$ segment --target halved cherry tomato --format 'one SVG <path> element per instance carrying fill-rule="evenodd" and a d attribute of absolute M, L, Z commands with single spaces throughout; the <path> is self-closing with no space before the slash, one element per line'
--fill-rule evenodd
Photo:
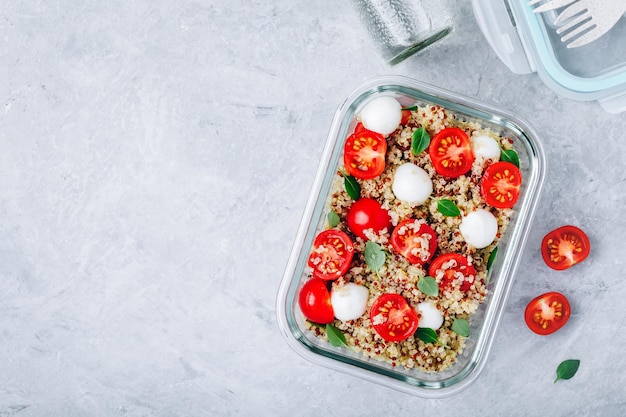
<path fill-rule="evenodd" d="M 384 229 L 391 230 L 391 219 L 388 212 L 376 200 L 369 198 L 360 198 L 349 208 L 347 216 L 347 223 L 350 230 L 357 236 L 359 236 L 365 240 L 369 240 L 364 233 L 365 230 L 372 229 L 374 233 L 378 233 Z"/>
<path fill-rule="evenodd" d="M 347 172 L 357 178 L 364 179 L 371 179 L 380 175 L 385 170 L 385 158 L 387 147 L 387 142 L 383 135 L 366 129 L 357 131 L 347 138 L 344 148 L 344 165 Z"/>
<path fill-rule="evenodd" d="M 333 280 L 338 278 L 344 274 L 349 269 L 354 253 L 354 246 L 352 240 L 347 234 L 340 230 L 334 229 L 325 230 L 318 234 L 314 241 L 314 248 L 308 259 L 308 264 L 313 270 L 313 276 L 326 280 Z"/>
<path fill-rule="evenodd" d="M 513 164 L 509 162 L 501 161 L 503 162 L 497 162 L 487 167 L 483 175 L 481 182 L 481 193 L 486 202 L 492 207 L 501 208 L 512 208 L 518 200 L 522 178 L 520 170 Z"/>
<path fill-rule="evenodd" d="M 391 244 L 395 251 L 403 255 L 407 260 L 413 264 L 423 264 L 428 262 L 432 259 L 437 248 L 437 237 L 435 231 L 426 223 L 417 219 L 407 219 L 398 224 L 393 231 L 391 237 Z"/>
<path fill-rule="evenodd" d="M 589 255 L 590 249 L 590 243 L 586 233 L 577 227 L 571 225 L 567 225 L 558 228 L 550 232 L 543 238 L 541 249 L 543 258 L 546 264 L 553 269 L 558 270 L 563 270 L 583 261 Z"/>
<path fill-rule="evenodd" d="M 552 333 L 563 327 L 570 317 L 570 305 L 567 299 L 563 294 L 556 292 L 548 292 L 533 299 L 527 306 L 525 312 L 525 321 L 528 327 L 534 332 L 540 335 L 547 335 Z"/>
<path fill-rule="evenodd" d="M 304 316 L 309 320 L 315 323 L 322 324 L 331 323 L 334 319 L 334 313 L 331 302 L 330 294 L 327 287 L 327 282 L 319 278 L 314 277 L 305 283 L 301 289 L 299 295 L 299 306 Z"/>
<path fill-rule="evenodd" d="M 476 276 L 475 268 L 469 260 L 467 256 L 455 253 L 448 253 L 438 256 L 431 264 L 429 270 L 429 275 L 436 279 L 439 284 L 440 288 L 452 290 L 457 284 L 462 292 L 468 291 L 475 280 Z"/>
<path fill-rule="evenodd" d="M 353 133 L 359 133 L 365 130 L 367 130 L 364 126 L 362 122 L 358 122 L 356 125 Z"/>
<path fill-rule="evenodd" d="M 475 158 L 471 148 L 471 143 L 467 134 L 462 130 L 458 128 L 447 128 L 442 130 L 433 137 L 429 146 L 429 154 L 434 167 L 437 173 L 446 177 L 455 178 L 466 173 L 470 170 Z"/>
<path fill-rule="evenodd" d="M 402 341 L 414 334 L 418 326 L 418 316 L 415 310 L 409 306 L 405 298 L 398 294 L 386 293 L 378 297 L 374 302 L 370 311 L 370 321 L 375 330 L 381 337 L 387 341 L 394 342 Z"/>
<path fill-rule="evenodd" d="M 406 125 L 410 119 L 411 115 L 411 111 L 407 109 L 404 109 L 402 110 L 401 125 Z"/>

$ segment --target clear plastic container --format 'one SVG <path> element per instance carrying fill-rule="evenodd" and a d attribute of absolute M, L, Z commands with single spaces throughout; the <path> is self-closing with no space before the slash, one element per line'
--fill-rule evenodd
<path fill-rule="evenodd" d="M 597 100 L 606 111 L 613 113 L 626 112 L 626 20 L 623 16 L 608 33 L 583 47 L 569 48 L 562 42 L 553 23 L 561 9 L 543 13 L 534 13 L 527 0 L 472 0 L 473 9 L 478 24 L 489 43 L 499 57 L 514 73 L 521 74 L 536 72 L 549 87 L 559 94 L 570 99 L 582 101 L 590 101 Z"/>
<path fill-rule="evenodd" d="M 468 98 L 403 77 L 390 76 L 375 79 L 363 85 L 353 92 L 338 109 L 331 126 L 318 170 L 279 290 L 276 304 L 278 324 L 288 343 L 296 352 L 313 362 L 418 396 L 436 398 L 454 394 L 475 380 L 484 366 L 511 288 L 520 257 L 523 251 L 545 175 L 545 157 L 537 135 L 527 123 L 508 113 Z M 342 160 L 344 141 L 356 124 L 356 116 L 367 102 L 381 95 L 391 95 L 403 103 L 418 103 L 422 105 L 438 105 L 462 119 L 476 122 L 512 139 L 519 156 L 523 181 L 520 195 L 510 224 L 498 245 L 498 254 L 491 269 L 486 298 L 470 321 L 471 331 L 464 350 L 452 367 L 437 373 L 392 366 L 344 348 L 331 346 L 328 342 L 316 337 L 307 329 L 298 305 L 298 290 L 308 278 L 306 268 L 314 237 L 326 224 L 326 206 L 332 181 Z"/>

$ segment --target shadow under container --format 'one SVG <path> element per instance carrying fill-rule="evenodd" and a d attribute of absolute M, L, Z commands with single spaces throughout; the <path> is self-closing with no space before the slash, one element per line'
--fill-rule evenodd
<path fill-rule="evenodd" d="M 510 292 L 531 225 L 545 177 L 545 156 L 536 134 L 526 122 L 508 113 L 466 97 L 401 76 L 388 76 L 371 80 L 354 91 L 338 109 L 333 120 L 308 202 L 279 288 L 276 307 L 278 324 L 289 345 L 299 354 L 312 362 L 414 395 L 429 398 L 439 398 L 452 395 L 464 389 L 477 378 L 485 364 Z M 441 106 L 461 120 L 478 123 L 494 132 L 511 138 L 519 157 L 523 182 L 510 224 L 498 244 L 497 258 L 491 267 L 486 298 L 471 318 L 471 332 L 464 349 L 450 368 L 436 373 L 394 366 L 342 347 L 336 347 L 312 334 L 307 327 L 298 305 L 298 291 L 307 279 L 307 262 L 315 237 L 325 226 L 328 210 L 326 206 L 333 179 L 342 161 L 344 142 L 357 124 L 356 116 L 367 102 L 381 95 L 395 97 L 402 105 Z"/>

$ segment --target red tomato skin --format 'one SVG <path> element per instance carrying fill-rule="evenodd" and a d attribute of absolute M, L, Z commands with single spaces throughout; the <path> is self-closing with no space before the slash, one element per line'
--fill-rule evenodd
<path fill-rule="evenodd" d="M 391 219 L 387 210 L 383 208 L 376 200 L 369 198 L 361 198 L 352 204 L 348 211 L 347 218 L 347 223 L 349 228 L 355 235 L 360 237 L 365 240 L 369 240 L 363 231 L 370 228 L 376 233 L 380 233 L 383 229 L 391 230 Z"/>
<path fill-rule="evenodd" d="M 304 316 L 309 320 L 318 324 L 326 324 L 334 321 L 334 313 L 331 302 L 330 293 L 327 287 L 327 281 L 314 277 L 305 283 L 301 289 L 299 295 L 299 306 Z"/>
<path fill-rule="evenodd" d="M 386 293 L 378 297 L 374 302 L 370 311 L 370 321 L 376 332 L 385 340 L 391 342 L 399 342 L 405 340 L 414 334 L 418 327 L 419 319 L 417 313 L 408 303 L 405 298 L 398 294 Z M 392 304 L 394 309 L 402 311 L 402 318 L 406 317 L 408 320 L 405 325 L 398 329 L 393 330 L 398 332 L 391 335 L 389 327 L 390 323 L 386 322 L 377 324 L 376 316 L 381 314 L 380 308 L 385 306 L 388 302 Z"/>
<path fill-rule="evenodd" d="M 567 322 L 570 316 L 571 308 L 568 299 L 562 294 L 558 292 L 549 292 L 536 297 L 529 302 L 525 310 L 525 321 L 530 330 L 537 334 L 544 336 L 551 334 L 562 328 Z M 558 321 L 551 320 L 549 321 L 543 319 L 542 310 L 546 310 L 550 315 L 553 312 L 559 311 Z M 553 307 L 549 306 L 554 302 L 559 303 Z"/>
<path fill-rule="evenodd" d="M 590 244 L 589 239 L 585 232 L 576 226 L 570 225 L 565 225 L 553 230 L 544 236 L 541 246 L 542 257 L 547 265 L 554 270 L 565 270 L 585 260 L 588 256 L 590 252 Z M 560 261 L 554 261 L 553 257 L 552 248 L 558 252 L 558 246 L 555 248 L 551 241 L 556 241 L 567 240 L 572 241 L 572 238 L 576 242 L 572 244 L 581 249 L 580 252 L 571 254 L 571 259 L 565 257 Z"/>
<path fill-rule="evenodd" d="M 344 167 L 349 174 L 357 178 L 366 180 L 376 178 L 384 171 L 386 164 L 385 160 L 387 147 L 386 139 L 381 134 L 362 128 L 357 125 L 358 130 L 347 138 L 344 148 Z M 354 159 L 361 156 L 366 156 L 360 162 Z M 359 151 L 359 149 L 366 149 L 363 155 Z M 359 166 L 367 165 L 367 169 L 361 169 Z M 352 165 L 357 163 L 357 167 Z"/>
<path fill-rule="evenodd" d="M 437 248 L 437 237 L 435 232 L 427 223 L 422 223 L 416 234 L 420 236 L 430 236 L 429 243 L 429 257 L 425 260 L 420 257 L 410 253 L 412 246 L 408 246 L 404 240 L 401 231 L 403 227 L 407 227 L 418 220 L 414 219 L 407 219 L 398 224 L 394 229 L 391 236 L 391 244 L 395 251 L 403 255 L 410 263 L 415 264 L 422 265 L 431 261 Z M 408 233 L 413 236 L 416 233 L 412 230 L 408 230 L 404 233 Z"/>
<path fill-rule="evenodd" d="M 429 155 L 434 168 L 438 174 L 450 178 L 456 178 L 468 172 L 471 168 L 474 161 L 475 157 L 471 148 L 471 142 L 466 132 L 459 128 L 445 128 L 433 136 L 429 148 Z M 461 162 L 456 161 L 459 165 L 451 167 L 445 167 L 444 162 L 447 153 L 441 154 L 440 149 L 445 147 L 443 145 L 449 138 L 457 139 L 459 143 L 453 146 L 460 149 L 459 155 L 461 156 Z"/>
<path fill-rule="evenodd" d="M 329 229 L 323 231 L 316 236 L 313 244 L 314 248 L 309 257 L 308 264 L 312 269 L 313 276 L 326 280 L 334 280 L 345 274 L 349 268 L 354 254 L 354 245 L 351 238 L 343 231 L 336 229 Z M 338 270 L 327 272 L 320 269 L 321 262 L 317 264 L 313 261 L 316 256 L 319 257 L 321 256 L 314 251 L 322 245 L 331 247 L 334 253 L 340 256 L 338 260 L 334 258 L 329 261 L 339 261 L 334 266 Z M 338 240 L 338 244 L 332 243 Z"/>
<path fill-rule="evenodd" d="M 448 253 L 439 256 L 432 262 L 429 268 L 429 275 L 436 278 L 437 274 L 437 270 L 441 269 L 443 265 L 452 260 L 453 260 L 459 265 L 465 266 L 464 273 L 465 277 L 473 276 L 474 278 L 472 281 L 464 280 L 460 286 L 460 290 L 466 292 L 471 289 L 471 285 L 476 281 L 476 274 L 475 269 L 472 264 L 469 263 L 465 255 L 454 253 Z M 452 284 L 452 277 L 448 276 L 444 271 L 444 275 L 439 286 L 443 289 L 449 289 Z M 445 271 L 450 271 L 456 268 L 450 268 Z"/>
<path fill-rule="evenodd" d="M 409 122 L 411 115 L 412 114 L 410 110 L 406 109 L 404 109 L 402 110 L 401 125 L 405 125 Z"/>
<path fill-rule="evenodd" d="M 512 163 L 504 161 L 500 161 L 490 165 L 486 168 L 481 181 L 481 194 L 489 206 L 497 208 L 512 208 L 516 203 L 519 197 L 522 178 L 520 170 Z M 500 181 L 505 182 L 507 190 L 512 196 L 501 201 L 496 198 L 493 193 L 488 190 L 493 186 Z M 499 179 L 504 177 L 503 173 L 506 169 L 510 173 L 509 180 Z"/>

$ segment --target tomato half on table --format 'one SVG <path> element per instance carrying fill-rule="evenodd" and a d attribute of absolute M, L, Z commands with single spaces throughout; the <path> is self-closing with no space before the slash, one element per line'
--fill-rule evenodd
<path fill-rule="evenodd" d="M 360 179 L 372 179 L 380 175 L 385 170 L 385 159 L 387 147 L 387 142 L 383 135 L 366 129 L 360 129 L 348 137 L 344 146 L 344 165 L 347 172 L 353 176 Z"/>
<path fill-rule="evenodd" d="M 356 235 L 368 241 L 365 231 L 371 229 L 374 233 L 378 233 L 384 229 L 391 230 L 391 219 L 387 210 L 383 208 L 376 200 L 369 198 L 361 198 L 355 201 L 349 209 L 347 215 L 347 222 L 349 229 Z"/>
<path fill-rule="evenodd" d="M 330 292 L 327 287 L 327 281 L 314 277 L 305 283 L 301 289 L 299 295 L 299 306 L 304 316 L 309 320 L 315 323 L 322 324 L 331 323 L 334 319 L 334 311 L 331 302 Z"/>
<path fill-rule="evenodd" d="M 421 265 L 427 263 L 432 259 L 437 248 L 437 237 L 435 231 L 427 224 L 417 219 L 407 219 L 398 224 L 393 231 L 391 237 L 391 244 L 395 251 L 403 255 L 410 263 Z"/>
<path fill-rule="evenodd" d="M 334 280 L 346 273 L 350 266 L 354 253 L 354 246 L 351 238 L 343 231 L 336 229 L 323 230 L 316 237 L 313 244 L 314 248 L 308 259 L 308 264 L 312 269 L 313 276 L 326 280 Z"/>
<path fill-rule="evenodd" d="M 429 275 L 436 279 L 442 289 L 452 290 L 457 284 L 461 291 L 465 292 L 469 290 L 474 282 L 476 277 L 475 269 L 468 259 L 466 255 L 455 253 L 448 253 L 439 256 L 432 262 L 429 268 Z"/>
<path fill-rule="evenodd" d="M 541 248 L 542 256 L 546 264 L 551 268 L 557 270 L 564 270 L 584 260 L 588 257 L 590 250 L 590 243 L 586 233 L 576 226 L 567 225 L 558 228 L 550 232 L 543 238 Z"/>
<path fill-rule="evenodd" d="M 408 303 L 405 298 L 398 294 L 386 293 L 378 297 L 374 302 L 370 311 L 370 321 L 376 332 L 385 340 L 391 342 L 397 342 L 402 341 L 414 334 L 418 326 L 418 316 L 416 312 Z"/>
<path fill-rule="evenodd" d="M 471 143 L 469 137 L 462 129 L 456 128 L 446 128 L 437 133 L 431 140 L 429 147 L 429 154 L 433 165 L 437 173 L 445 177 L 456 178 L 468 172 L 471 168 L 475 158 L 471 148 Z"/>
<path fill-rule="evenodd" d="M 527 306 L 525 312 L 525 321 L 530 330 L 540 335 L 547 335 L 556 331 L 565 325 L 570 316 L 570 305 L 567 299 L 563 294 L 556 292 L 548 292 L 533 299 Z"/>
<path fill-rule="evenodd" d="M 518 200 L 522 181 L 522 176 L 520 171 L 513 163 L 502 161 L 493 164 L 487 167 L 483 175 L 481 182 L 481 193 L 486 202 L 491 206 L 497 208 L 512 208 Z"/>

